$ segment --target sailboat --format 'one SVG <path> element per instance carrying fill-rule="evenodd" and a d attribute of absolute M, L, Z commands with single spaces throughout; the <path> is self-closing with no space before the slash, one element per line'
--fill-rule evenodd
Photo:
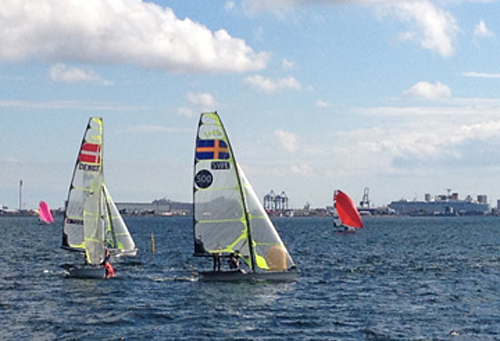
<path fill-rule="evenodd" d="M 344 231 L 354 231 L 359 228 L 363 228 L 364 226 L 359 213 L 353 200 L 345 193 L 339 190 L 334 192 L 334 206 L 338 214 L 339 218 L 341 222 L 341 226 Z"/>
<path fill-rule="evenodd" d="M 39 205 L 38 214 L 39 214 L 40 224 L 50 224 L 54 222 L 54 219 L 48 204 L 44 201 L 41 201 Z"/>
<path fill-rule="evenodd" d="M 84 253 L 86 262 L 83 266 L 63 265 L 70 277 L 85 278 L 103 278 L 107 276 L 109 252 L 107 248 L 107 236 L 112 235 L 110 227 L 116 219 L 116 213 L 110 204 L 111 199 L 104 185 L 103 166 L 103 118 L 91 117 L 88 123 L 80 148 L 74 170 L 66 203 L 63 227 L 62 249 Z"/>
<path fill-rule="evenodd" d="M 204 281 L 240 281 L 244 280 L 269 281 L 295 281 L 298 272 L 294 263 L 276 229 L 263 208 L 242 169 L 236 161 L 228 136 L 220 118 L 216 112 L 201 114 L 197 131 L 195 152 L 193 193 L 194 211 L 194 257 L 213 257 L 214 271 L 199 271 L 200 279 Z M 235 257 L 248 269 L 239 268 L 228 270 L 220 270 L 215 265 L 220 260 L 228 256 Z"/>

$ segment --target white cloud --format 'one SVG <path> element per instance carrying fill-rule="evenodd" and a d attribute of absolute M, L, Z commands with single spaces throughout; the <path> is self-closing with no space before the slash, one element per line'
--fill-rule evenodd
<path fill-rule="evenodd" d="M 0 108 L 12 108 L 22 110 L 29 110 L 72 109 L 76 109 L 96 111 L 96 110 L 103 111 L 141 111 L 149 108 L 145 106 L 126 106 L 119 103 L 107 102 L 77 101 L 30 101 L 8 100 L 6 101 L 0 101 Z"/>
<path fill-rule="evenodd" d="M 235 7 L 236 6 L 234 1 L 226 1 L 225 5 L 224 3 L 224 8 L 228 11 L 230 11 L 234 9 Z"/>
<path fill-rule="evenodd" d="M 294 64 L 293 62 L 288 60 L 289 59 L 284 58 L 282 61 L 282 65 L 284 70 L 288 70 L 293 69 L 295 65 Z"/>
<path fill-rule="evenodd" d="M 478 37 L 491 37 L 495 36 L 495 34 L 487 28 L 486 24 L 482 19 L 476 26 L 474 30 L 474 35 Z"/>
<path fill-rule="evenodd" d="M 316 107 L 321 108 L 326 108 L 331 106 L 331 104 L 327 102 L 322 100 L 318 100 L 316 103 Z"/>
<path fill-rule="evenodd" d="M 232 37 L 223 29 L 213 32 L 206 27 L 189 19 L 178 19 L 171 8 L 163 8 L 158 5 L 140 0 L 48 0 L 44 1 L 28 0 L 2 2 L 0 9 L 0 40 L 2 44 L 0 51 L 0 61 L 19 62 L 34 59 L 62 62 L 72 61 L 101 64 L 133 64 L 143 68 L 159 69 L 171 72 L 184 72 L 188 73 L 205 72 L 239 72 L 261 70 L 266 67 L 270 55 L 265 52 L 256 53 L 241 39 Z"/>
<path fill-rule="evenodd" d="M 403 93 L 403 96 L 408 97 L 423 98 L 421 99 L 433 100 L 451 97 L 451 91 L 449 87 L 439 82 L 437 82 L 434 84 L 427 82 L 423 81 L 419 82 Z"/>
<path fill-rule="evenodd" d="M 189 117 L 193 117 L 195 114 L 193 110 L 189 108 L 185 107 L 180 107 L 178 110 L 178 114 L 181 116 Z"/>
<path fill-rule="evenodd" d="M 458 31 L 458 27 L 454 18 L 452 15 L 438 8 L 432 2 L 425 0 L 417 1 L 391 1 L 385 6 L 390 12 L 394 12 L 397 17 L 403 21 L 413 22 L 416 26 L 412 32 L 405 35 L 405 40 L 417 40 L 423 48 L 435 51 L 444 56 L 451 56 L 454 52 L 453 39 Z"/>
<path fill-rule="evenodd" d="M 252 76 L 244 78 L 244 83 L 262 91 L 269 93 L 275 92 L 280 90 L 289 89 L 300 89 L 301 87 L 300 83 L 293 77 L 283 78 L 275 80 L 268 78 L 264 77 L 261 75 L 256 75 Z"/>
<path fill-rule="evenodd" d="M 383 16 L 390 15 L 395 17 L 400 20 L 414 25 L 411 32 L 406 32 L 399 37 L 405 40 L 413 40 L 418 42 L 423 48 L 435 51 L 444 56 L 448 56 L 454 53 L 453 39 L 458 31 L 458 27 L 454 18 L 452 15 L 440 9 L 429 0 L 245 0 L 244 7 L 250 14 L 262 11 L 271 11 L 282 17 L 283 13 L 298 7 L 303 7 L 328 4 L 333 5 L 364 5 L 370 7 Z"/>
<path fill-rule="evenodd" d="M 184 131 L 180 129 L 167 126 L 155 125 L 141 125 L 137 126 L 130 126 L 124 129 L 129 132 L 141 133 L 144 132 L 146 133 L 161 132 L 180 132 Z"/>
<path fill-rule="evenodd" d="M 297 141 L 298 139 L 296 134 L 289 132 L 288 132 L 281 130 L 276 130 L 274 133 L 283 147 L 288 151 L 292 152 L 296 150 L 297 148 Z"/>
<path fill-rule="evenodd" d="M 195 93 L 189 92 L 186 96 L 189 102 L 203 110 L 214 110 L 217 104 L 214 98 L 211 94 L 207 93 Z"/>
<path fill-rule="evenodd" d="M 299 164 L 294 164 L 290 166 L 290 171 L 292 174 L 299 175 L 303 177 L 310 177 L 314 174 L 314 170 L 312 165 L 309 163 L 303 162 Z"/>
<path fill-rule="evenodd" d="M 463 75 L 467 77 L 484 78 L 500 78 L 500 73 L 492 73 L 474 72 L 464 72 Z"/>
<path fill-rule="evenodd" d="M 86 82 L 97 83 L 107 85 L 111 85 L 112 83 L 108 81 L 104 80 L 97 74 L 94 71 L 81 69 L 79 68 L 69 67 L 63 64 L 57 64 L 49 68 L 49 77 L 54 81 L 68 83 Z"/>
<path fill-rule="evenodd" d="M 178 115 L 187 117 L 191 117 L 205 111 L 211 111 L 216 110 L 217 102 L 213 96 L 209 93 L 197 93 L 189 92 L 186 94 L 186 98 L 190 103 L 190 107 L 185 106 L 178 108 Z"/>

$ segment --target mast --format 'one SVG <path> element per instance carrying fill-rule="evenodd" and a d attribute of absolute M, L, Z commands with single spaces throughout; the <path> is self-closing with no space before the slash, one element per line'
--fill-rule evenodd
<path fill-rule="evenodd" d="M 19 183 L 19 211 L 23 210 L 22 209 L 22 192 L 23 180 L 20 180 Z"/>

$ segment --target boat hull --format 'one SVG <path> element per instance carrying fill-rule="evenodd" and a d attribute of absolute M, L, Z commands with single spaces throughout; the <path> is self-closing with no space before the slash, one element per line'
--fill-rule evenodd
<path fill-rule="evenodd" d="M 214 282 L 231 282 L 252 281 L 259 282 L 263 281 L 268 282 L 291 282 L 296 281 L 298 273 L 296 270 L 284 271 L 253 272 L 245 272 L 241 270 L 232 270 L 230 271 L 203 271 L 199 272 L 200 278 L 201 281 Z"/>
<path fill-rule="evenodd" d="M 133 257 L 137 255 L 138 250 L 137 248 L 132 250 L 127 250 L 111 249 L 109 250 L 111 255 L 112 256 L 120 258 L 121 257 Z"/>
<path fill-rule="evenodd" d="M 67 276 L 71 278 L 90 279 L 102 279 L 106 278 L 106 268 L 101 266 L 102 267 L 96 267 L 88 266 L 78 267 L 71 265 L 63 265 L 62 267 L 65 269 Z"/>

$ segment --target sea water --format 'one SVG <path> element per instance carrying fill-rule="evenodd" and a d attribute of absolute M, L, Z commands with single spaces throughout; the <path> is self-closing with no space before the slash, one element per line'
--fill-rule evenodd
<path fill-rule="evenodd" d="M 500 340 L 500 218 L 490 217 L 383 218 L 370 216 L 364 219 L 366 227 L 354 234 L 341 234 L 333 231 L 331 218 L 279 218 L 274 221 L 300 271 L 296 283 L 200 283 L 195 275 L 197 269 L 211 269 L 210 259 L 193 258 L 192 221 L 191 217 L 134 217 L 125 219 L 140 251 L 137 257 L 112 261 L 118 277 L 108 280 L 82 280 L 65 278 L 61 263 L 83 264 L 82 256 L 61 250 L 61 217 L 52 225 L 39 225 L 36 218 L 22 217 L 10 218 L 2 217 L 0 221 L 0 340 L 337 340 Z M 156 253 L 150 252 L 152 232 L 156 239 Z"/>

